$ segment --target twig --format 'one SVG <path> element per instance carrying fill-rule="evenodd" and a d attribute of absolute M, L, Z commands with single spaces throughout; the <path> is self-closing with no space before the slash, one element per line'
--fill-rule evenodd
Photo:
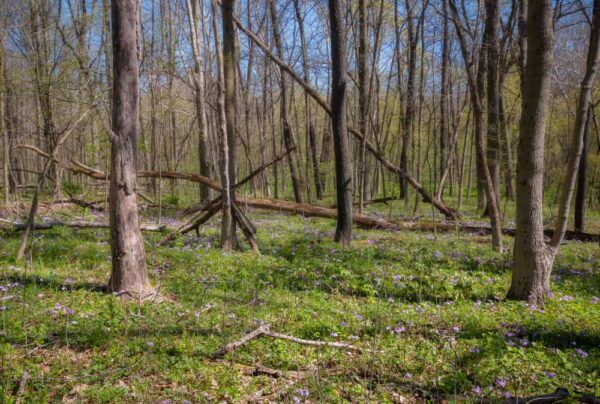
<path fill-rule="evenodd" d="M 29 378 L 29 374 L 27 371 L 23 371 L 18 391 L 16 395 L 16 397 L 15 404 L 21 404 L 21 398 L 25 391 L 27 383 Z"/>
<path fill-rule="evenodd" d="M 341 348 L 361 352 L 364 350 L 359 347 L 355 346 L 348 342 L 332 342 L 317 340 L 310 340 L 302 339 L 288 335 L 279 333 L 273 332 L 268 331 L 263 334 L 272 338 L 285 340 L 308 346 L 323 347 L 323 346 L 328 347 Z"/>
<path fill-rule="evenodd" d="M 264 324 L 259 327 L 253 331 L 245 335 L 240 339 L 230 343 L 219 349 L 211 354 L 211 358 L 214 359 L 221 357 L 227 353 L 231 352 L 242 346 L 246 344 L 252 340 L 259 337 L 268 332 L 270 325 L 268 324 Z"/>

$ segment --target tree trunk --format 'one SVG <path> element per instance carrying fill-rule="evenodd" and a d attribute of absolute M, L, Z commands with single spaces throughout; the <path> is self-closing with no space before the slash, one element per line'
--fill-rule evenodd
<path fill-rule="evenodd" d="M 439 157 L 440 167 L 440 178 L 442 177 L 446 166 L 446 144 L 449 138 L 449 112 L 448 93 L 450 85 L 449 69 L 450 59 L 450 45 L 448 15 L 448 0 L 442 0 L 443 35 L 442 52 L 441 77 L 440 114 L 440 153 Z M 443 188 L 442 186 L 439 195 L 443 195 Z"/>
<path fill-rule="evenodd" d="M 411 145 L 412 130 L 415 106 L 414 98 L 415 94 L 416 58 L 417 39 L 415 29 L 413 4 L 408 0 L 405 3 L 407 15 L 408 49 L 409 47 L 408 62 L 408 74 L 405 101 L 405 108 L 402 129 L 402 146 L 400 160 L 400 168 L 405 172 L 409 172 L 408 167 L 408 152 Z M 406 177 L 404 176 L 400 178 L 400 195 L 401 199 L 407 200 L 408 196 L 408 185 Z"/>
<path fill-rule="evenodd" d="M 346 38 L 343 0 L 329 0 L 329 13 L 331 37 L 332 87 L 331 93 L 332 131 L 334 146 L 336 181 L 336 189 L 338 212 L 335 240 L 346 246 L 350 244 L 352 233 L 352 169 L 347 128 L 346 113 L 347 93 Z"/>
<path fill-rule="evenodd" d="M 499 192 L 500 186 L 499 147 L 500 112 L 499 99 L 499 66 L 498 31 L 500 27 L 499 0 L 485 0 L 486 17 L 485 30 L 483 40 L 485 51 L 487 78 L 487 114 L 488 118 L 487 135 L 487 149 L 486 149 L 489 173 L 492 180 L 494 195 L 498 208 L 500 204 Z"/>
<path fill-rule="evenodd" d="M 236 163 L 235 159 L 236 145 L 236 121 L 237 99 L 236 70 L 235 27 L 233 17 L 237 0 L 225 0 L 221 2 L 223 41 L 223 54 L 222 52 L 223 65 L 224 93 L 225 91 L 224 106 L 226 118 L 228 161 L 228 166 L 229 184 L 235 184 L 236 180 Z M 230 238 L 225 244 L 224 248 L 237 248 L 236 229 L 236 222 L 232 218 L 231 223 L 231 231 L 226 235 Z M 234 216 L 233 210 L 231 210 L 231 218 Z M 235 190 L 229 190 L 230 193 Z M 225 204 L 223 208 L 225 211 Z"/>
<path fill-rule="evenodd" d="M 513 254 L 513 268 L 511 285 L 507 298 L 527 300 L 533 303 L 542 303 L 550 291 L 550 271 L 553 260 L 553 253 L 544 241 L 543 206 L 544 146 L 545 129 L 550 91 L 550 73 L 552 65 L 552 47 L 553 37 L 552 14 L 552 0 L 543 0 L 529 5 L 526 24 L 527 40 L 527 58 L 523 79 L 522 109 L 520 122 L 516 182 L 516 231 Z"/>
<path fill-rule="evenodd" d="M 194 68 L 193 81 L 195 93 L 194 99 L 195 103 L 198 127 L 198 152 L 200 175 L 208 177 L 212 177 L 209 154 L 209 141 L 207 128 L 205 103 L 204 96 L 204 72 L 201 57 L 202 48 L 200 42 L 201 37 L 198 23 L 202 5 L 198 0 L 187 0 L 188 21 L 190 26 L 192 51 L 194 59 Z M 212 194 L 211 189 L 200 183 L 200 200 L 204 202 L 208 201 L 212 199 Z"/>
<path fill-rule="evenodd" d="M 579 166 L 577 178 L 577 189 L 574 210 L 574 230 L 577 232 L 584 232 L 585 217 L 587 178 L 589 143 L 589 132 L 592 118 L 591 105 L 589 108 L 583 135 L 583 141 L 581 159 Z"/>
<path fill-rule="evenodd" d="M 139 226 L 136 192 L 137 148 L 139 104 L 139 89 L 138 76 L 139 72 L 137 27 L 139 0 L 112 0 L 113 88 L 113 104 L 110 195 L 110 207 L 109 211 L 111 232 L 112 269 L 109 287 L 113 292 L 123 292 L 136 299 L 143 298 L 148 294 L 150 287 L 146 269 L 144 243 Z"/>
<path fill-rule="evenodd" d="M 293 130 L 288 114 L 289 107 L 287 74 L 283 68 L 280 68 L 280 86 L 281 94 L 279 103 L 280 107 L 280 118 L 285 148 L 289 151 L 295 149 L 295 142 Z M 302 203 L 303 199 L 302 192 L 303 188 L 300 173 L 297 152 L 293 152 L 288 156 L 288 160 L 294 195 L 296 202 Z M 269 0 L 269 4 L 273 36 L 278 56 L 282 61 L 284 58 L 283 49 L 277 12 L 276 7 L 275 0 Z"/>
<path fill-rule="evenodd" d="M 368 175 L 366 167 L 366 148 L 369 106 L 369 95 L 367 79 L 368 74 L 367 69 L 367 55 L 368 37 L 367 14 L 366 0 L 359 0 L 359 36 L 358 59 L 358 85 L 359 97 L 358 101 L 359 105 L 359 131 L 363 137 L 360 143 L 359 158 L 358 186 L 359 196 L 359 213 L 363 214 L 363 206 L 365 199 L 365 183 Z"/>

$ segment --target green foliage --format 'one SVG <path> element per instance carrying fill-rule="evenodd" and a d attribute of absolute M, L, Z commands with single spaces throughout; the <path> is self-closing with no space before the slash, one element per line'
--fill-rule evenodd
<path fill-rule="evenodd" d="M 600 253 L 594 244 L 567 243 L 552 275 L 555 295 L 543 309 L 503 300 L 510 280 L 510 253 L 495 255 L 481 237 L 462 234 L 403 233 L 357 231 L 351 249 L 342 249 L 332 241 L 332 221 L 270 215 L 252 215 L 258 228 L 262 256 L 247 252 L 222 253 L 218 248 L 218 226 L 203 229 L 200 236 L 182 236 L 167 247 L 156 247 L 161 234 L 146 234 L 148 268 L 152 281 L 170 301 L 157 305 L 124 302 L 104 291 L 110 267 L 107 231 L 55 229 L 35 235 L 32 263 L 18 268 L 8 254 L 0 255 L 1 312 L 0 345 L 3 366 L 0 378 L 0 392 L 7 403 L 13 400 L 24 369 L 31 375 L 22 399 L 29 402 L 55 402 L 68 399 L 89 402 L 228 401 L 237 403 L 258 392 L 281 391 L 278 402 L 309 398 L 313 402 L 397 401 L 420 391 L 458 401 L 476 401 L 479 396 L 498 398 L 504 394 L 525 395 L 551 392 L 558 386 L 599 395 L 600 343 L 600 304 L 596 303 L 600 288 Z M 274 330 L 300 338 L 350 342 L 370 350 L 359 354 L 331 348 L 315 348 L 265 337 L 257 339 L 226 356 L 226 361 L 210 360 L 210 353 L 257 327 L 260 322 L 269 322 Z M 290 384 L 288 379 L 248 375 L 241 367 L 257 364 L 285 371 L 319 368 Z M 3 236 L 2 251 L 14 251 L 20 238 L 17 233 Z"/>

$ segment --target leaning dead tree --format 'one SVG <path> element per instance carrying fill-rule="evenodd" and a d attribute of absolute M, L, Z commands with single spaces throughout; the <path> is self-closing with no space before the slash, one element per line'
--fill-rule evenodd
<path fill-rule="evenodd" d="M 367 139 L 364 143 L 367 151 L 372 155 L 386 168 L 393 173 L 406 179 L 409 185 L 415 189 L 422 198 L 424 202 L 430 203 L 441 213 L 449 219 L 460 219 L 459 213 L 449 207 L 442 201 L 431 196 L 429 192 L 407 171 L 395 164 L 382 153 L 379 148 Z M 304 90 L 327 114 L 332 115 L 332 109 L 328 102 L 320 95 L 320 93 L 304 80 L 287 64 L 274 54 L 266 44 L 254 33 L 246 28 L 238 18 L 234 15 L 234 20 L 238 28 L 263 51 L 266 56 L 279 66 L 297 83 L 301 86 Z M 348 125 L 348 132 L 360 141 L 363 142 L 364 137 L 360 131 Z"/>

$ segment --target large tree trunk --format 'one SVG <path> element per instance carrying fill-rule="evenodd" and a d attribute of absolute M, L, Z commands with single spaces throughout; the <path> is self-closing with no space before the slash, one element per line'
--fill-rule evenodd
<path fill-rule="evenodd" d="M 513 255 L 513 272 L 508 298 L 529 300 L 533 303 L 542 303 L 550 291 L 550 272 L 554 258 L 553 253 L 544 240 L 543 213 L 544 142 L 550 86 L 550 73 L 552 65 L 552 47 L 553 37 L 552 14 L 552 0 L 545 0 L 530 4 L 526 21 L 527 43 L 527 51 L 522 90 L 522 109 L 520 123 L 516 181 L 516 232 Z"/>
<path fill-rule="evenodd" d="M 280 86 L 281 94 L 279 103 L 280 107 L 280 117 L 284 143 L 287 151 L 295 149 L 295 142 L 293 130 L 288 114 L 288 103 L 289 105 L 288 93 L 287 74 L 284 69 L 280 67 Z M 292 151 L 288 157 L 288 160 L 294 195 L 296 202 L 302 203 L 303 199 L 302 191 L 303 189 L 298 160 L 298 156 L 296 151 Z M 279 23 L 276 7 L 275 0 L 269 0 L 269 7 L 272 25 L 272 31 L 278 57 L 282 60 L 284 59 L 283 48 L 280 32 Z"/>
<path fill-rule="evenodd" d="M 336 178 L 336 189 L 338 212 L 335 240 L 343 245 L 350 245 L 352 233 L 352 169 L 346 120 L 347 86 L 346 34 L 345 29 L 344 8 L 341 0 L 329 0 L 329 11 L 331 38 L 332 74 L 331 106 Z"/>
<path fill-rule="evenodd" d="M 201 54 L 202 48 L 200 42 L 201 35 L 198 23 L 202 5 L 198 0 L 187 0 L 188 21 L 190 26 L 192 51 L 194 59 L 194 68 L 193 81 L 195 93 L 194 99 L 195 103 L 198 126 L 198 152 L 200 175 L 208 177 L 212 177 L 209 154 L 209 140 L 207 127 L 206 112 L 204 96 L 204 69 L 202 65 Z M 204 202 L 209 201 L 212 197 L 211 189 L 200 183 L 200 199 Z"/>
<path fill-rule="evenodd" d="M 112 291 L 121 292 L 136 299 L 143 298 L 148 294 L 150 287 L 146 269 L 144 243 L 139 226 L 136 192 L 137 148 L 139 104 L 139 89 L 138 76 L 139 72 L 137 31 L 139 0 L 112 0 L 113 86 L 113 115 L 112 119 L 111 152 L 110 207 L 109 211 L 111 232 L 112 269 L 109 287 Z"/>

